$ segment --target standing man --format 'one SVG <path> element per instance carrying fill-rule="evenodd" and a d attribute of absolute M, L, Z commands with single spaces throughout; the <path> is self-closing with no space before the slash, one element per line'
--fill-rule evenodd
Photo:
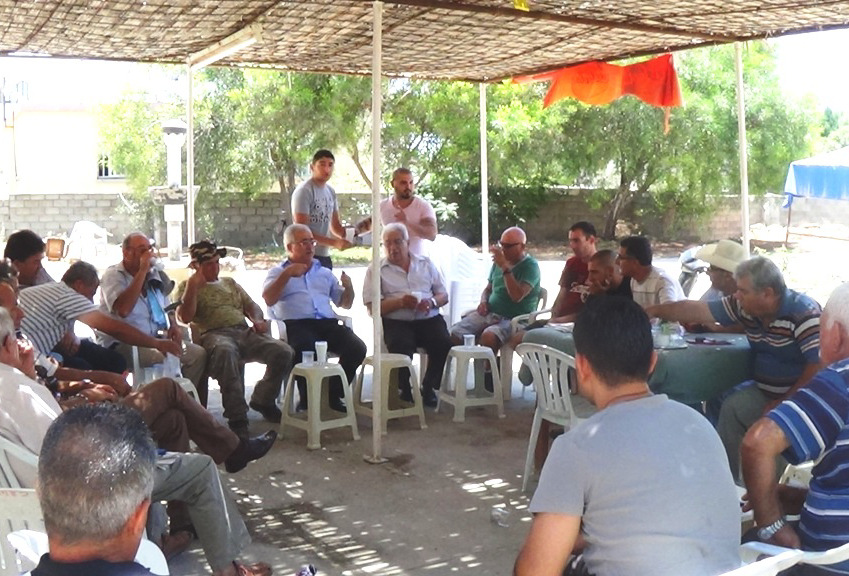
<path fill-rule="evenodd" d="M 818 551 L 834 548 L 849 542 L 849 480 L 845 468 L 849 452 L 849 284 L 844 283 L 836 288 L 829 298 L 822 316 L 820 358 L 827 367 L 817 374 L 811 381 L 757 421 L 746 434 L 742 448 L 743 473 L 761 540 L 780 546 Z M 819 462 L 813 467 L 811 483 L 805 489 L 776 485 L 776 457 L 782 453 L 793 465 L 812 460 Z M 828 573 L 849 574 L 849 561 L 828 568 Z M 798 528 L 785 522 L 785 514 L 798 514 L 802 511 Z"/>
<path fill-rule="evenodd" d="M 804 385 L 819 371 L 820 331 L 821 306 L 810 297 L 787 288 L 780 270 L 773 262 L 763 257 L 754 257 L 738 265 L 736 270 L 737 290 L 736 295 L 708 302 L 686 300 L 649 307 L 645 311 L 651 316 L 667 320 L 708 325 L 717 322 L 724 326 L 735 324 L 742 324 L 754 355 L 752 379 L 739 385 L 730 392 L 719 409 L 717 429 L 724 445 L 734 479 L 738 482 L 740 473 L 740 447 L 747 430 L 765 413 Z"/>
<path fill-rule="evenodd" d="M 405 224 L 409 237 L 409 252 L 415 255 L 427 256 L 429 245 L 435 239 L 438 232 L 435 212 L 432 206 L 425 200 L 418 196 L 414 195 L 414 182 L 412 173 L 409 168 L 402 167 L 394 170 L 391 183 L 395 195 L 380 201 L 380 212 L 381 220 L 384 226 L 393 222 Z"/>
<path fill-rule="evenodd" d="M 386 346 L 389 352 L 404 354 L 412 358 L 417 348 L 424 348 L 428 356 L 427 369 L 422 380 L 422 399 L 425 406 L 436 407 L 437 400 L 434 390 L 440 388 L 444 365 L 452 344 L 444 319 L 439 313 L 439 308 L 448 303 L 448 294 L 441 274 L 429 258 L 412 253 L 406 227 L 401 223 L 388 223 L 383 230 L 383 242 L 385 257 L 380 263 L 380 275 L 381 295 L 380 306 Z M 399 378 L 400 398 L 408 403 L 412 401 L 409 371 L 403 369 Z M 371 266 L 366 273 L 363 291 L 364 302 L 371 313 Z"/>
<path fill-rule="evenodd" d="M 332 262 L 328 253 L 331 247 L 341 250 L 349 249 L 353 245 L 346 238 L 345 229 L 340 221 L 335 190 L 327 184 L 333 173 L 335 158 L 329 150 L 321 149 L 314 154 L 310 168 L 312 177 L 301 183 L 292 194 L 292 211 L 295 223 L 307 225 L 312 232 L 317 244 L 315 258 L 328 269 L 332 269 Z"/>
<path fill-rule="evenodd" d="M 646 380 L 656 361 L 649 320 L 637 304 L 623 298 L 595 298 L 587 303 L 574 325 L 578 392 L 596 406 L 599 411 L 555 440 L 528 510 L 535 514 L 528 536 L 515 564 L 514 576 L 561 576 L 571 555 L 584 554 L 578 562 L 586 571 L 574 570 L 565 574 L 684 576 L 712 576 L 739 567 L 740 514 L 736 490 L 724 461 L 722 447 L 709 423 L 694 410 L 650 391 Z"/>
<path fill-rule="evenodd" d="M 208 374 L 217 380 L 221 389 L 224 414 L 231 429 L 245 439 L 249 432 L 242 362 L 257 361 L 266 364 L 265 375 L 256 383 L 249 405 L 267 420 L 279 423 L 282 415 L 276 403 L 283 381 L 292 367 L 294 352 L 288 344 L 269 336 L 270 325 L 264 318 L 263 311 L 233 278 L 219 278 L 220 267 L 219 260 L 227 251 L 206 240 L 190 245 L 191 265 L 195 273 L 178 287 L 177 298 L 182 301 L 176 312 L 182 323 L 195 323 L 201 335 L 201 344 L 208 354 Z M 246 319 L 252 324 L 247 326 Z"/>
<path fill-rule="evenodd" d="M 287 338 L 299 358 L 303 351 L 314 350 L 316 341 L 327 341 L 329 351 L 339 355 L 340 365 L 345 372 L 348 383 L 352 382 L 360 365 L 366 356 L 366 346 L 352 330 L 340 322 L 332 308 L 331 303 L 348 310 L 353 303 L 354 291 L 350 277 L 343 271 L 339 282 L 328 268 L 322 266 L 314 254 L 316 242 L 309 227 L 301 224 L 293 224 L 286 228 L 284 235 L 288 257 L 285 261 L 270 270 L 264 282 L 262 296 L 267 306 L 274 309 L 274 316 L 285 321 Z M 344 413 L 347 409 L 343 400 L 344 391 L 338 376 L 330 379 L 329 392 L 329 405 L 334 410 Z M 306 384 L 299 377 L 299 409 L 307 409 Z"/>
<path fill-rule="evenodd" d="M 652 249 L 648 238 L 641 236 L 630 236 L 620 241 L 618 261 L 622 274 L 631 278 L 630 282 L 633 300 L 644 308 L 654 305 L 677 301 L 686 299 L 678 280 L 671 277 L 662 269 L 652 265 Z"/>
<path fill-rule="evenodd" d="M 536 309 L 539 303 L 540 281 L 540 271 L 537 261 L 525 251 L 526 241 L 525 231 L 518 227 L 510 227 L 503 232 L 498 245 L 490 247 L 493 263 L 489 275 L 488 283 L 481 295 L 481 301 L 476 310 L 466 316 L 452 327 L 450 331 L 454 344 L 461 344 L 464 334 L 475 334 L 479 339 L 479 344 L 491 348 L 496 356 L 501 346 L 511 338 L 513 332 L 511 322 L 514 316 L 530 313 Z M 487 390 L 492 390 L 492 374 L 488 371 L 485 375 Z"/>
<path fill-rule="evenodd" d="M 552 306 L 552 321 L 557 321 L 561 317 L 575 315 L 582 307 L 589 291 L 588 280 L 588 266 L 591 258 L 596 252 L 596 229 L 592 224 L 586 221 L 580 221 L 573 224 L 569 230 L 569 245 L 573 255 L 566 262 L 559 281 L 559 292 Z"/>
<path fill-rule="evenodd" d="M 122 242 L 122 262 L 109 267 L 103 275 L 101 283 L 101 310 L 113 317 L 124 321 L 141 331 L 154 337 L 162 334 L 178 344 L 183 345 L 182 331 L 173 312 L 165 312 L 168 302 L 167 294 L 174 285 L 165 273 L 152 267 L 154 252 L 149 239 L 142 233 L 131 233 Z M 202 346 L 186 342 L 181 361 L 183 373 L 198 390 L 207 390 L 207 385 L 200 386 L 206 363 L 206 353 Z M 149 348 L 139 348 L 139 360 L 142 367 L 163 363 L 164 357 L 159 351 Z M 102 339 L 103 346 L 111 347 L 121 353 L 128 365 L 132 365 L 132 347 L 107 336 Z"/>

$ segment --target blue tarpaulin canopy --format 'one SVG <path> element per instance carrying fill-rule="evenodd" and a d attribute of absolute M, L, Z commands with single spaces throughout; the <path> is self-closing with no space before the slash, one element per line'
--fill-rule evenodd
<path fill-rule="evenodd" d="M 824 198 L 828 199 L 849 200 L 849 146 L 831 152 L 792 162 L 789 169 L 784 190 L 786 197 L 784 207 L 791 206 L 794 197 Z"/>

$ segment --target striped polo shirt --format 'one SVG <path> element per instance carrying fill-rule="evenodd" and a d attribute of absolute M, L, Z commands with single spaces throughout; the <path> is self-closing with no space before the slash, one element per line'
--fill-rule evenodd
<path fill-rule="evenodd" d="M 76 320 L 79 316 L 98 309 L 97 306 L 63 282 L 49 282 L 21 290 L 19 297 L 21 307 L 25 313 L 21 327 L 22 331 L 42 354 L 48 354 L 61 339 L 72 321 Z"/>
<path fill-rule="evenodd" d="M 799 534 L 803 548 L 810 550 L 826 550 L 849 542 L 849 358 L 832 365 L 818 373 L 811 381 L 766 415 L 781 428 L 790 446 L 782 455 L 793 464 L 821 458 L 812 471 L 812 478 L 801 516 Z M 841 569 L 849 569 L 845 562 Z"/>
<path fill-rule="evenodd" d="M 742 325 L 754 355 L 753 378 L 761 390 L 776 395 L 783 395 L 797 382 L 807 365 L 819 362 L 819 328 L 821 307 L 814 299 L 793 290 L 787 289 L 779 307 L 776 318 L 766 325 L 760 320 L 746 313 L 732 295 L 707 303 L 711 313 L 716 321 L 723 326 L 738 323 Z"/>

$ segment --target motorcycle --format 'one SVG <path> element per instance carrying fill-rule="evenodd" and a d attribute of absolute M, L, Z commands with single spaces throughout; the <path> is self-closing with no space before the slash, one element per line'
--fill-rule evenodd
<path fill-rule="evenodd" d="M 679 262 L 681 269 L 679 276 L 679 282 L 686 296 L 690 296 L 690 293 L 702 277 L 706 277 L 709 264 L 706 262 L 697 258 L 696 255 L 703 246 L 699 245 L 690 248 L 681 253 L 679 257 Z"/>

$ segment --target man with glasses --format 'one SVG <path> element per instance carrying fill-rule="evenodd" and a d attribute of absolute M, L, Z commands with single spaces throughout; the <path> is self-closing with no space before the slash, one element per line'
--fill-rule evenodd
<path fill-rule="evenodd" d="M 182 330 L 177 322 L 173 311 L 165 312 L 169 303 L 167 295 L 173 287 L 173 283 L 164 272 L 153 267 L 155 258 L 154 249 L 146 235 L 136 232 L 125 237 L 122 243 L 122 261 L 110 267 L 104 272 L 101 282 L 101 310 L 113 317 L 119 319 L 152 336 L 163 334 L 176 343 L 182 345 L 183 338 Z M 206 353 L 202 346 L 186 342 L 181 360 L 182 372 L 195 386 L 199 391 L 208 389 L 201 382 L 206 363 Z M 124 357 L 128 364 L 132 366 L 132 347 L 103 334 L 100 343 L 114 349 Z M 164 355 L 153 348 L 139 348 L 139 360 L 142 367 L 164 363 Z M 204 406 L 206 393 L 202 393 Z"/>
<path fill-rule="evenodd" d="M 294 352 L 286 343 L 275 339 L 269 334 L 270 324 L 264 317 L 263 311 L 236 281 L 227 277 L 219 278 L 220 267 L 219 260 L 227 252 L 206 239 L 190 246 L 191 266 L 196 272 L 178 287 L 177 299 L 181 301 L 176 314 L 182 322 L 195 325 L 200 334 L 200 343 L 207 352 L 209 376 L 217 380 L 221 389 L 224 414 L 231 429 L 242 438 L 249 437 L 248 406 L 261 414 L 267 421 L 279 423 L 282 415 L 276 403 L 284 380 L 292 367 Z M 243 362 L 264 362 L 266 369 L 265 374 L 256 384 L 249 404 L 245 402 L 245 387 L 242 369 Z"/>
<path fill-rule="evenodd" d="M 294 349 L 298 358 L 306 351 L 314 350 L 316 341 L 327 341 L 328 351 L 339 355 L 339 364 L 343 369 L 349 382 L 353 381 L 357 370 L 366 356 L 366 345 L 352 330 L 339 321 L 330 303 L 348 310 L 353 303 L 354 291 L 350 277 L 343 271 L 339 280 L 315 258 L 316 242 L 309 227 L 302 224 L 292 224 L 283 232 L 288 258 L 270 270 L 264 282 L 262 295 L 273 316 L 285 322 L 288 342 Z M 329 405 L 334 411 L 345 412 L 347 408 L 343 400 L 344 392 L 341 381 L 335 377 L 329 383 Z M 299 377 L 299 409 L 307 409 L 306 385 Z"/>
<path fill-rule="evenodd" d="M 434 407 L 438 404 L 434 390 L 440 387 L 445 361 L 452 345 L 444 318 L 439 313 L 439 308 L 448 303 L 448 295 L 442 275 L 431 260 L 425 256 L 413 254 L 407 230 L 403 223 L 395 222 L 386 225 L 383 231 L 383 241 L 385 257 L 380 263 L 380 306 L 386 346 L 390 353 L 404 354 L 412 358 L 417 348 L 424 348 L 428 356 L 427 369 L 422 379 L 422 397 L 424 405 Z M 399 379 L 400 398 L 408 403 L 413 401 L 409 370 L 402 370 Z M 366 273 L 363 291 L 363 301 L 370 311 L 372 306 L 371 284 L 372 270 L 370 266 Z"/>
<path fill-rule="evenodd" d="M 635 302 L 644 308 L 654 305 L 677 301 L 686 299 L 678 280 L 671 277 L 662 269 L 652 265 L 652 249 L 648 238 L 641 236 L 630 236 L 620 241 L 619 254 L 617 259 L 622 275 L 630 277 L 632 296 Z"/>
<path fill-rule="evenodd" d="M 498 244 L 490 248 L 493 264 L 489 274 L 488 282 L 481 296 L 481 300 L 476 310 L 451 327 L 451 336 L 455 344 L 460 344 L 465 334 L 473 334 L 479 338 L 479 344 L 491 348 L 496 355 L 502 344 L 508 341 L 512 335 L 511 319 L 515 316 L 535 311 L 539 303 L 540 281 L 540 271 L 537 261 L 525 251 L 526 235 L 520 227 L 511 227 L 504 231 Z M 486 372 L 486 388 L 492 391 L 492 381 L 491 372 Z"/>

